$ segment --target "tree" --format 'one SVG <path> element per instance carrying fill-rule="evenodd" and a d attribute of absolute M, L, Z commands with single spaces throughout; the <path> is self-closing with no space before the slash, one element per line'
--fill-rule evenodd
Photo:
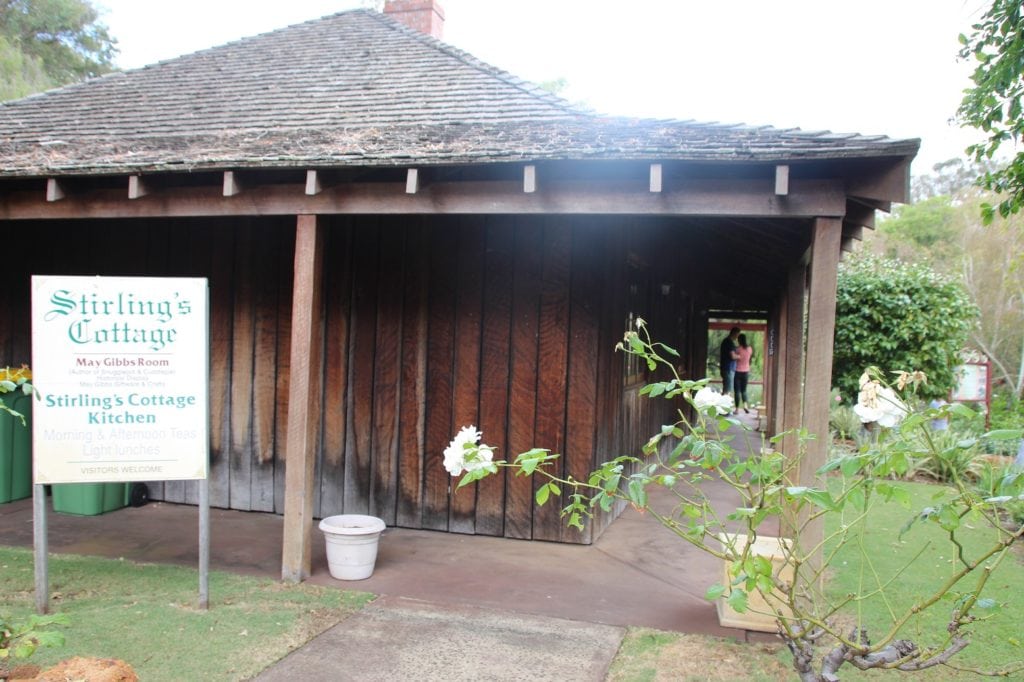
<path fill-rule="evenodd" d="M 954 367 L 959 364 L 958 356 L 977 320 L 978 311 L 962 285 L 953 278 L 941 275 L 924 263 L 909 264 L 868 254 L 853 258 L 839 266 L 833 380 L 844 396 L 853 397 L 859 392 L 859 378 L 867 366 L 878 366 L 899 370 L 921 370 L 928 376 L 928 383 L 918 391 L 923 398 L 944 397 L 954 383 Z"/>
<path fill-rule="evenodd" d="M 867 242 L 873 252 L 906 261 L 922 262 L 940 273 L 960 280 L 979 312 L 978 324 L 971 332 L 969 344 L 990 359 L 997 386 L 1005 387 L 1005 397 L 1012 403 L 1024 396 L 1024 215 L 1017 214 L 985 226 L 980 218 L 981 205 L 993 202 L 992 195 L 972 184 L 970 179 L 980 176 L 979 167 L 954 160 L 936 165 L 933 174 L 915 178 L 917 203 L 898 207 L 891 217 L 884 218 Z"/>
<path fill-rule="evenodd" d="M 970 343 L 985 354 L 992 361 L 993 376 L 1006 387 L 1006 396 L 1012 403 L 1024 396 L 1024 216 L 1019 215 L 985 226 L 978 219 L 978 201 L 965 203 L 958 211 L 958 218 L 963 224 L 960 235 L 962 277 L 965 286 L 980 312 L 979 323 L 971 335 Z"/>
<path fill-rule="evenodd" d="M 992 5 L 979 22 L 973 25 L 970 35 L 960 34 L 961 49 L 959 54 L 962 59 L 974 59 L 976 67 L 972 75 L 973 87 L 967 89 L 958 111 L 958 118 L 962 125 L 977 128 L 987 134 L 987 140 L 970 146 L 967 151 L 977 161 L 990 160 L 1005 142 L 1020 143 L 1024 134 L 1024 110 L 1021 100 L 1024 95 L 1024 27 L 1020 0 L 993 0 Z M 986 203 L 982 207 L 984 223 L 991 222 L 996 212 L 1005 217 L 1018 212 L 1024 207 L 1024 151 L 1019 151 L 1005 167 L 984 174 L 981 184 L 987 189 L 1003 196 L 995 206 Z"/>
<path fill-rule="evenodd" d="M 946 160 L 933 165 L 930 173 L 913 177 L 911 187 L 911 198 L 913 203 L 939 196 L 960 197 L 965 194 L 971 194 L 980 191 L 978 186 L 986 173 L 996 170 L 998 165 L 986 159 L 966 162 L 960 157 Z"/>
<path fill-rule="evenodd" d="M 907 250 L 919 252 L 923 250 L 930 256 L 946 256 L 952 251 L 957 241 L 957 232 L 954 223 L 955 212 L 951 197 L 947 195 L 939 195 L 913 203 L 896 207 L 892 218 L 883 220 L 879 226 L 879 232 L 887 238 L 887 255 L 905 258 L 911 257 Z"/>
<path fill-rule="evenodd" d="M 113 58 L 116 53 L 115 42 L 99 19 L 99 14 L 90 0 L 0 0 L 0 100 L 12 99 L 47 89 L 97 76 L 113 70 Z"/>

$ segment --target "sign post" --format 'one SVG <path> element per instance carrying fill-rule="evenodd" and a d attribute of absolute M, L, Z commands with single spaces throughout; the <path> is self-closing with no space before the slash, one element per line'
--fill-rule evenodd
<path fill-rule="evenodd" d="M 966 351 L 961 353 L 961 364 L 955 370 L 956 384 L 951 393 L 952 402 L 975 403 L 982 403 L 985 409 L 985 421 L 987 429 L 990 421 L 992 389 L 991 368 L 991 363 L 988 358 L 976 351 Z"/>
<path fill-rule="evenodd" d="M 206 278 L 149 278 L 49 276 L 32 276 L 32 346 L 33 382 L 38 396 L 33 408 L 33 457 L 37 610 L 46 611 L 48 595 L 39 595 L 40 585 L 47 591 L 45 484 L 189 480 L 200 481 L 200 603 L 205 608 L 209 548 L 209 520 L 207 486 L 209 454 L 208 363 L 208 299 Z"/>

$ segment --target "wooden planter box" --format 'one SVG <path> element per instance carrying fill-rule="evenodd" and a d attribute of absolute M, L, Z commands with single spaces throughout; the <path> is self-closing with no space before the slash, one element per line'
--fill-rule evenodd
<path fill-rule="evenodd" d="M 749 594 L 748 609 L 745 613 L 738 613 L 730 607 L 727 601 L 729 586 L 732 580 L 727 563 L 723 563 L 723 584 L 727 586 L 727 592 L 717 601 L 717 610 L 720 624 L 724 627 L 731 627 L 749 630 L 775 633 L 778 629 L 775 616 L 770 615 L 771 608 L 759 592 L 755 591 Z M 785 548 L 791 547 L 791 539 L 759 536 L 755 540 L 751 550 L 754 555 L 767 557 L 771 560 L 773 567 L 773 577 L 784 582 L 793 583 L 793 568 L 785 562 Z M 735 538 L 737 550 L 749 543 L 747 535 L 743 534 L 718 536 L 724 541 Z M 785 605 L 785 595 L 773 593 L 769 597 L 777 608 Z M 784 614 L 790 614 L 789 608 L 782 608 Z"/>

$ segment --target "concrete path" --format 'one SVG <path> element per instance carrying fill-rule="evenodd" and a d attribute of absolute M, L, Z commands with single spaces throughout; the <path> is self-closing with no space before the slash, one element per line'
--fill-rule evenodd
<path fill-rule="evenodd" d="M 327 631 L 255 677 L 256 682 L 348 682 L 385 682 L 413 680 L 478 681 L 529 681 L 587 682 L 603 680 L 625 632 L 625 628 L 489 610 L 465 606 L 461 607 L 385 596 Z"/>

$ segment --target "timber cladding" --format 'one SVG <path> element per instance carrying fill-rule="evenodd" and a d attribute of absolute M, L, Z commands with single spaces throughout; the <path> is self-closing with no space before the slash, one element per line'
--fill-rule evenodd
<path fill-rule="evenodd" d="M 693 323 L 691 305 L 675 274 L 687 252 L 683 231 L 640 218 L 487 216 L 456 217 L 362 216 L 327 218 L 323 280 L 323 397 L 316 460 L 314 514 L 367 513 L 402 527 L 571 542 L 591 542 L 611 519 L 603 514 L 582 534 L 564 527 L 557 498 L 538 510 L 532 499 L 539 481 L 502 474 L 457 491 L 442 464 L 442 451 L 461 425 L 477 425 L 502 459 L 538 445 L 559 452 L 558 473 L 584 479 L 596 463 L 620 454 L 633 454 L 666 417 L 666 405 L 638 397 L 626 376 L 622 354 L 612 352 L 633 313 L 646 317 L 661 340 L 681 347 Z M 8 249 L 19 256 L 8 271 L 13 285 L 0 288 L 0 314 L 6 320 L 28 320 L 30 274 L 201 276 L 210 278 L 211 505 L 225 508 L 282 513 L 284 506 L 284 460 L 295 226 L 294 218 L 10 222 Z M 29 329 L 15 322 L 0 329 L 0 364 L 28 362 Z M 153 482 L 150 496 L 167 502 L 196 503 L 197 488 L 192 482 Z M 668 280 L 674 282 L 671 301 L 662 290 Z"/>

